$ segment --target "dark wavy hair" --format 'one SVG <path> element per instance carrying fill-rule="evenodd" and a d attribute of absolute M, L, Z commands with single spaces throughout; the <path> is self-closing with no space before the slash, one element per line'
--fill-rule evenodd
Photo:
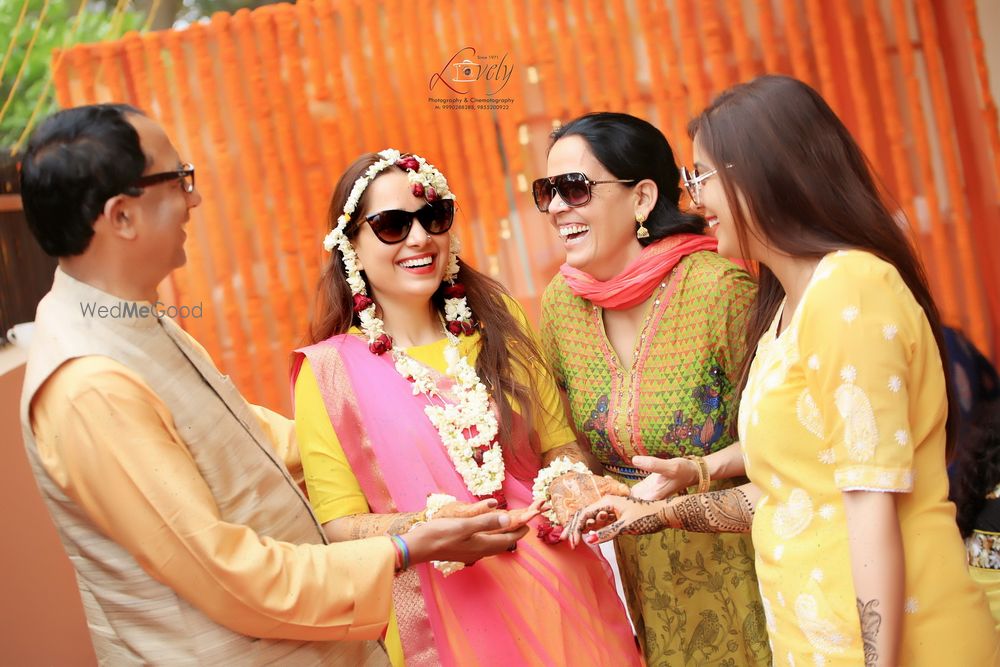
<path fill-rule="evenodd" d="M 650 179 L 657 185 L 658 193 L 657 199 L 645 222 L 650 236 L 638 240 L 641 245 L 646 246 L 671 235 L 684 232 L 698 234 L 704 232 L 705 222 L 701 216 L 681 211 L 678 207 L 681 191 L 679 184 L 680 173 L 674 159 L 673 150 L 662 132 L 647 121 L 625 113 L 597 112 L 578 117 L 551 133 L 552 145 L 562 137 L 579 136 L 585 140 L 596 159 L 617 179 L 640 181 Z"/>
<path fill-rule="evenodd" d="M 957 522 L 963 537 L 968 537 L 976 526 L 976 520 L 985 503 L 985 496 L 1000 483 L 1000 398 L 980 405 L 973 419 L 968 439 L 960 445 L 950 494 L 957 507 Z"/>
<path fill-rule="evenodd" d="M 537 390 L 532 380 L 540 367 L 544 368 L 543 358 L 533 338 L 512 314 L 504 298 L 511 298 L 503 286 L 459 259 L 459 282 L 465 287 L 468 304 L 476 319 L 480 335 L 476 372 L 489 391 L 499 410 L 499 438 L 508 470 L 518 478 L 530 481 L 538 470 L 540 459 L 538 439 L 530 428 L 539 405 Z M 347 332 L 351 326 L 360 326 L 359 318 L 353 310 L 353 300 L 340 251 L 335 247 L 324 267 L 319 282 L 317 305 L 308 335 L 313 343 Z M 328 213 L 328 230 L 336 225 L 356 180 L 373 164 L 382 159 L 376 153 L 367 153 L 355 160 L 339 179 L 331 198 Z M 345 230 L 348 238 L 355 239 L 367 212 L 367 188 Z M 430 299 L 439 313 L 444 313 L 443 283 Z M 513 404 L 518 405 L 521 419 L 515 419 Z M 529 378 L 528 384 L 520 382 L 518 376 Z M 372 294 L 363 270 L 362 274 Z M 524 426 L 528 429 L 526 434 L 521 431 Z"/>
<path fill-rule="evenodd" d="M 30 230 L 46 253 L 54 257 L 67 257 L 81 254 L 86 250 L 94 233 L 93 226 L 108 199 L 119 194 L 138 195 L 142 191 L 132 185 L 142 174 L 148 164 L 136 128 L 126 119 L 127 114 L 145 115 L 139 110 L 126 104 L 98 104 L 70 108 L 53 114 L 33 133 L 22 158 L 20 178 L 24 212 Z"/>
<path fill-rule="evenodd" d="M 728 88 L 688 125 L 689 134 L 716 165 L 733 165 L 718 171 L 735 223 L 741 251 L 747 257 L 749 218 L 772 246 L 792 256 L 819 258 L 834 250 L 849 248 L 866 250 L 894 266 L 922 308 L 930 324 L 941 358 L 948 395 L 947 452 L 953 452 L 957 426 L 956 407 L 939 312 L 932 297 L 925 273 L 910 242 L 885 203 L 886 198 L 863 152 L 835 113 L 812 87 L 788 76 L 768 75 Z M 764 265 L 759 267 L 759 288 L 749 316 L 746 341 L 751 352 L 773 319 L 785 293 L 776 276 Z M 740 391 L 744 388 L 754 354 L 748 354 L 741 373 Z M 744 200 L 746 216 L 738 195 Z"/>

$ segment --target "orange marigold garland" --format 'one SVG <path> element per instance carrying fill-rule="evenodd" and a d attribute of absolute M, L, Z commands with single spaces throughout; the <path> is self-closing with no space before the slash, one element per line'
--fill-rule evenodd
<path fill-rule="evenodd" d="M 821 0 L 806 0 L 805 4 L 807 18 L 808 32 L 804 36 L 811 34 L 812 50 L 815 56 L 819 77 L 818 88 L 830 106 L 843 116 L 845 112 L 845 108 L 841 101 L 834 74 L 834 66 L 830 49 L 830 43 Z"/>
<path fill-rule="evenodd" d="M 308 253 L 314 253 L 315 237 L 308 224 L 307 209 L 305 203 L 304 185 L 293 130 L 293 116 L 289 106 L 288 93 L 282 75 L 282 59 L 278 47 L 274 11 L 280 11 L 278 4 L 261 8 L 251 14 L 251 21 L 260 51 L 266 94 L 270 102 L 277 149 L 275 153 L 284 183 L 283 195 L 290 209 L 291 217 L 279 219 L 278 224 L 287 263 L 296 274 L 292 281 L 307 304 L 313 297 L 312 285 L 308 281 L 304 259 Z M 312 247 L 306 245 L 311 239 Z"/>
<path fill-rule="evenodd" d="M 707 106 L 710 88 L 710 83 L 706 79 L 704 71 L 704 58 L 700 39 L 692 39 L 687 42 L 682 54 L 683 78 L 689 92 L 690 112 L 695 113 Z M 693 0 L 679 0 L 677 4 L 678 17 L 681 26 L 693 26 L 698 25 L 695 12 Z"/>
<path fill-rule="evenodd" d="M 902 69 L 901 73 L 907 93 L 907 107 L 911 110 L 912 130 L 910 134 L 917 152 L 917 162 L 922 183 L 922 192 L 930 221 L 933 275 L 939 286 L 938 296 L 946 322 L 957 322 L 959 301 L 955 278 L 956 272 L 950 250 L 950 242 L 942 221 L 929 140 L 914 52 L 908 22 L 905 0 L 892 0 L 893 21 L 896 31 L 895 38 Z"/>
<path fill-rule="evenodd" d="M 145 56 L 152 98 L 155 102 L 156 116 L 170 137 L 174 137 L 179 142 L 184 136 L 175 122 L 176 115 L 174 110 L 175 96 L 170 93 L 170 86 L 167 79 L 169 73 L 162 54 L 163 49 L 162 32 L 154 32 L 143 35 L 141 43 Z M 191 272 L 187 266 L 171 273 L 169 279 L 173 289 L 175 302 L 180 304 L 192 302 Z M 204 323 L 189 323 L 184 322 L 182 325 L 198 338 L 205 329 Z M 194 257 L 193 247 L 197 245 L 197 241 L 193 240 L 186 245 L 188 253 Z M 139 73 L 133 69 L 133 77 Z"/>
<path fill-rule="evenodd" d="M 320 33 L 320 46 L 322 53 L 323 72 L 329 77 L 329 98 L 321 98 L 330 103 L 323 106 L 321 125 L 322 130 L 327 139 L 325 145 L 331 155 L 331 167 L 336 171 L 347 165 L 360 151 L 355 142 L 360 141 L 360 137 L 355 125 L 355 116 L 347 104 L 345 85 L 342 72 L 342 51 L 338 48 L 339 40 L 334 15 L 334 5 L 329 2 L 309 2 L 317 14 Z"/>
<path fill-rule="evenodd" d="M 899 104 L 896 104 L 896 86 L 891 66 L 887 32 L 882 18 L 879 0 L 864 0 L 865 12 L 868 18 L 865 23 L 872 49 L 877 85 L 874 92 L 876 96 L 875 102 L 876 114 L 885 124 L 888 137 L 896 186 L 895 193 L 909 223 L 907 229 L 918 251 L 922 251 L 921 245 L 917 243 L 919 234 L 913 201 L 914 197 L 914 188 L 910 165 L 910 160 L 906 152 L 906 137 Z"/>
<path fill-rule="evenodd" d="M 342 18 L 341 44 L 348 54 L 349 72 L 352 79 L 352 88 L 358 99 L 364 99 L 365 93 L 374 87 L 372 80 L 368 75 L 367 60 L 364 55 L 357 28 L 361 23 L 357 0 L 350 0 L 340 4 L 340 14 Z M 373 114 L 363 112 L 356 108 L 356 103 L 348 101 L 359 122 L 364 150 L 374 150 L 374 146 L 381 146 L 374 116 Z"/>
<path fill-rule="evenodd" d="M 785 33 L 789 47 L 789 57 L 791 62 L 792 74 L 797 78 L 806 82 L 815 82 L 816 78 L 813 73 L 812 60 L 810 53 L 810 45 L 799 18 L 797 0 L 784 0 L 782 5 Z"/>
<path fill-rule="evenodd" d="M 305 249 L 303 260 L 306 266 L 306 281 L 308 285 L 315 284 L 319 277 L 320 252 L 315 249 L 315 238 L 325 232 L 324 216 L 328 197 L 326 190 L 333 181 L 333 175 L 328 173 L 319 148 L 319 140 L 305 93 L 306 85 L 302 64 L 303 60 L 300 48 L 297 11 L 293 5 L 280 4 L 274 6 L 273 19 L 277 28 L 286 85 L 289 117 L 295 119 L 290 136 L 294 143 L 289 149 L 289 157 L 297 162 L 295 169 L 302 175 L 297 193 L 301 197 L 305 217 L 297 219 L 296 225 L 300 239 L 300 247 Z"/>
<path fill-rule="evenodd" d="M 163 31 L 162 36 L 170 57 L 174 80 L 171 88 L 180 108 L 179 119 L 189 119 L 193 125 L 200 116 L 193 97 L 194 79 L 189 73 L 183 41 L 183 33 L 176 31 Z M 191 238 L 187 244 L 188 262 L 182 270 L 190 276 L 190 288 L 189 295 L 191 299 L 206 299 L 215 304 L 215 298 L 206 278 L 206 261 L 204 257 L 202 243 L 196 241 L 197 236 L 207 225 L 201 224 L 191 231 Z M 222 349 L 219 326 L 201 318 L 190 318 L 181 322 L 182 326 L 189 327 L 192 333 L 196 333 L 199 341 L 214 359 L 222 360 Z M 190 138 L 192 149 L 196 144 L 197 137 L 196 130 L 185 122 L 185 136 Z M 205 211 L 198 209 L 193 214 L 196 219 L 206 217 Z M 190 158 L 198 164 L 200 153 L 196 152 Z M 165 86 L 154 79 L 154 86 Z"/>
<path fill-rule="evenodd" d="M 994 178 L 1000 178 L 1000 122 L 996 103 L 991 92 L 987 62 L 984 50 L 984 45 L 977 15 L 977 4 L 975 0 L 964 0 L 963 9 L 975 62 L 982 108 L 981 108 L 984 125 L 990 138 L 994 168 Z"/>
<path fill-rule="evenodd" d="M 96 50 L 100 57 L 100 73 L 108 92 L 102 99 L 115 102 L 128 102 L 129 98 L 123 84 L 121 61 L 121 45 L 116 42 L 101 42 L 94 45 Z"/>
<path fill-rule="evenodd" d="M 775 21 L 772 0 L 757 0 L 756 5 L 760 28 L 760 43 L 763 54 L 765 70 L 770 73 L 777 73 L 785 71 L 779 49 L 779 43 L 775 31 Z"/>
<path fill-rule="evenodd" d="M 624 92 L 621 82 L 622 78 L 633 74 L 622 70 L 617 61 L 617 52 L 610 34 L 608 17 L 604 13 L 605 3 L 592 3 L 585 8 L 586 14 L 576 14 L 588 29 L 588 37 L 592 39 L 584 48 L 591 50 L 596 59 L 594 73 L 600 76 L 593 80 L 598 87 L 598 97 L 602 105 L 598 109 L 610 111 L 623 109 L 625 105 Z"/>
<path fill-rule="evenodd" d="M 757 60 L 754 56 L 751 41 L 747 31 L 747 26 L 744 15 L 742 0 L 726 0 L 726 13 L 729 18 L 730 31 L 736 62 L 738 76 L 740 81 L 748 81 L 760 73 Z"/>
<path fill-rule="evenodd" d="M 230 15 L 221 12 L 213 15 L 210 25 L 222 74 L 222 90 L 236 140 L 236 151 L 228 145 L 229 139 L 220 114 L 210 114 L 208 126 L 214 146 L 218 152 L 219 168 L 230 186 L 222 188 L 223 200 L 227 211 L 228 237 L 232 242 L 241 284 L 246 300 L 249 335 L 253 345 L 244 350 L 234 349 L 238 362 L 250 368 L 257 367 L 265 403 L 276 408 L 283 403 L 281 373 L 277 366 L 271 339 L 269 322 L 274 322 L 278 333 L 280 350 L 289 351 L 293 345 L 288 316 L 287 299 L 264 299 L 261 295 L 254 272 L 255 258 L 253 239 L 260 237 L 252 231 L 266 227 L 269 222 L 263 215 L 267 210 L 263 189 L 253 185 L 261 182 L 262 174 L 248 121 L 250 117 L 242 75 L 244 69 L 239 61 L 233 35 L 233 21 Z M 254 377 L 245 375 L 243 386 L 249 387 Z M 206 81 L 210 90 L 218 90 L 217 83 Z M 252 205 L 246 206 L 243 199 L 247 197 Z M 278 306 L 272 313 L 270 305 Z"/>
<path fill-rule="evenodd" d="M 728 87 L 735 82 L 729 62 L 729 53 L 727 37 L 724 25 L 718 13 L 718 5 L 714 3 L 704 3 L 699 8 L 708 54 L 708 59 L 711 69 L 710 85 L 706 87 L 710 98 L 717 91 L 721 91 Z"/>
<path fill-rule="evenodd" d="M 643 106 L 642 95 L 637 77 L 639 69 L 636 63 L 633 40 L 621 40 L 617 48 L 623 73 L 627 109 L 630 114 L 644 117 L 647 113 Z M 629 35 L 633 34 L 632 26 L 624 0 L 613 0 L 611 4 L 614 34 Z"/>
<path fill-rule="evenodd" d="M 567 101 L 567 118 L 559 119 L 565 121 L 583 114 L 587 110 L 593 107 L 595 101 L 593 96 L 586 97 L 581 83 L 583 78 L 587 76 L 587 70 L 580 71 L 581 60 L 573 49 L 574 41 L 570 38 L 574 34 L 570 29 L 568 18 L 569 11 L 564 2 L 554 6 L 552 11 L 546 13 L 555 17 L 556 23 L 555 33 L 559 57 L 558 64 L 558 77 L 565 87 L 564 94 Z"/>
<path fill-rule="evenodd" d="M 138 33 L 133 31 L 126 34 L 122 39 L 124 55 L 124 71 L 128 82 L 128 86 L 132 93 L 131 97 L 139 108 L 149 109 L 152 97 L 142 40 Z"/>
<path fill-rule="evenodd" d="M 56 93 L 56 100 L 59 107 L 66 108 L 72 105 L 72 101 L 71 72 L 73 68 L 71 54 L 77 50 L 75 49 L 60 50 L 53 71 L 53 81 Z"/>
<path fill-rule="evenodd" d="M 849 11 L 842 10 L 837 12 L 847 65 L 846 72 L 850 88 L 850 97 L 856 110 L 856 116 L 860 143 L 867 154 L 875 155 L 877 149 L 872 108 L 868 83 L 865 79 L 865 68 L 862 63 L 857 36 L 854 29 L 853 14 Z M 866 22 L 880 19 L 876 17 L 869 17 Z"/>
<path fill-rule="evenodd" d="M 244 9 L 235 14 L 230 25 L 245 73 L 249 103 L 244 112 L 256 130 L 256 142 L 259 184 L 251 189 L 251 201 L 255 210 L 268 221 L 257 233 L 272 301 L 279 318 L 286 320 L 277 323 L 282 352 L 292 349 L 292 339 L 305 327 L 306 313 L 298 304 L 309 303 L 301 300 L 300 295 L 307 293 L 309 286 L 303 285 L 295 242 L 290 225 L 281 223 L 293 219 L 287 196 L 265 197 L 266 192 L 276 193 L 285 192 L 284 175 L 280 167 L 276 134 L 272 124 L 272 113 L 264 79 L 263 66 L 257 52 L 250 12 Z M 240 149 L 248 156 L 253 153 Z"/>
<path fill-rule="evenodd" d="M 973 250 L 962 177 L 962 165 L 958 157 L 953 130 L 954 123 L 941 55 L 939 38 L 932 7 L 927 3 L 917 3 L 916 11 L 924 48 L 929 84 L 943 162 L 944 173 L 950 198 L 949 202 L 956 233 L 952 234 L 958 253 L 962 289 L 960 294 L 965 302 L 963 310 L 969 323 L 969 333 L 972 340 L 980 349 L 988 349 L 989 342 L 986 322 L 982 308 L 983 292 L 976 278 L 978 265 Z"/>
<path fill-rule="evenodd" d="M 499 153 L 493 121 L 489 112 L 472 109 L 462 112 L 464 116 L 470 117 L 476 128 L 475 134 L 478 159 L 482 172 L 490 183 L 503 183 L 502 171 L 498 167 Z M 490 263 L 495 261 L 497 253 L 497 223 L 502 214 L 497 188 L 487 187 L 476 193 L 483 198 L 483 214 L 479 219 L 478 227 L 481 231 L 481 239 L 487 262 L 486 270 L 493 268 Z M 490 50 L 489 35 L 476 36 L 477 19 L 466 2 L 458 2 L 457 7 L 464 34 L 484 45 L 485 49 Z M 482 96 L 481 90 L 473 86 L 472 95 Z"/>
<path fill-rule="evenodd" d="M 213 69 L 213 59 L 207 42 L 211 28 L 201 24 L 194 24 L 183 34 L 192 46 L 195 65 L 195 76 L 191 82 L 200 94 L 199 116 L 209 131 L 210 150 L 205 153 L 214 157 L 215 168 L 203 169 L 203 175 L 199 180 L 199 188 L 204 194 L 201 210 L 206 219 L 205 227 L 208 235 L 211 261 L 214 271 L 215 283 L 222 293 L 222 311 L 226 329 L 232 342 L 233 362 L 231 366 L 241 387 L 252 387 L 252 365 L 248 356 L 250 348 L 241 313 L 242 299 L 236 294 L 233 284 L 236 274 L 230 254 L 230 242 L 235 232 L 228 223 L 240 217 L 238 202 L 233 201 L 231 189 L 225 185 L 232 173 L 229 155 L 229 148 L 222 122 Z M 242 234 L 243 230 L 236 230 L 236 234 Z"/>
<path fill-rule="evenodd" d="M 665 50 L 669 58 L 673 53 L 674 49 L 664 49 L 658 30 L 666 19 L 665 14 L 666 10 L 659 8 L 654 9 L 652 0 L 640 0 L 638 6 L 638 24 L 642 33 L 642 41 L 645 45 L 647 58 L 649 65 L 650 91 L 654 104 L 659 124 L 666 134 L 674 134 L 670 129 L 674 121 L 673 115 L 669 113 L 670 105 L 668 99 L 670 88 L 664 76 L 662 61 L 662 55 Z"/>

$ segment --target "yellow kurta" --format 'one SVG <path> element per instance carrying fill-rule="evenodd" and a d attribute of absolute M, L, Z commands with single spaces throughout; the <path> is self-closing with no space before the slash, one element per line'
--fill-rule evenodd
<path fill-rule="evenodd" d="M 939 353 L 926 317 L 894 267 L 860 250 L 831 253 L 820 262 L 788 327 L 776 337 L 781 311 L 760 341 L 740 408 L 739 427 L 749 478 L 763 490 L 752 527 L 757 568 L 775 665 L 861 665 L 863 656 L 843 501 L 844 491 L 876 491 L 896 493 L 905 562 L 905 607 L 899 665 L 994 665 L 997 638 L 985 599 L 968 574 L 953 505 L 947 499 L 948 484 L 944 462 L 947 401 Z"/>
<path fill-rule="evenodd" d="M 346 516 L 370 512 L 368 504 L 329 419 L 315 375 L 308 361 L 304 360 L 295 385 L 295 426 L 309 498 L 319 521 L 323 523 Z M 535 407 L 535 428 L 538 432 L 541 453 L 575 441 L 574 434 L 566 423 L 557 387 L 549 374 L 540 374 L 535 380 L 540 402 Z M 407 353 L 417 361 L 442 373 L 446 373 L 447 365 L 444 353 L 448 343 L 446 337 L 431 344 L 407 348 Z M 399 667 L 405 663 L 394 616 L 387 631 L 386 646 L 394 666 Z M 474 367 L 478 352 L 479 333 L 460 337 L 460 351 Z M 527 329 L 527 324 L 520 308 L 511 302 L 511 310 Z M 360 334 L 360 329 L 353 328 L 351 333 Z"/>
<path fill-rule="evenodd" d="M 248 636 L 312 640 L 376 638 L 386 623 L 395 551 L 386 537 L 339 544 L 291 544 L 261 537 L 249 527 L 226 522 L 166 406 L 139 375 L 112 359 L 90 355 L 64 363 L 35 395 L 30 422 L 46 471 L 87 517 L 134 557 L 153 578 L 166 584 L 216 623 Z M 258 418 L 291 472 L 297 477 L 299 463 L 292 422 L 263 408 L 256 408 Z"/>

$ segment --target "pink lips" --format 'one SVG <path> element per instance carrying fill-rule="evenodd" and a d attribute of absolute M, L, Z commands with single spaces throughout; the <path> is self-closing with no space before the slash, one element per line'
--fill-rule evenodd
<path fill-rule="evenodd" d="M 417 255 L 405 258 L 396 262 L 397 266 L 404 270 L 417 275 L 423 275 L 433 273 L 435 269 L 436 259 L 434 255 L 430 253 L 425 253 L 423 254 Z M 412 267 L 403 266 L 402 262 L 410 261 L 420 259 L 431 257 L 431 263 L 422 266 Z"/>

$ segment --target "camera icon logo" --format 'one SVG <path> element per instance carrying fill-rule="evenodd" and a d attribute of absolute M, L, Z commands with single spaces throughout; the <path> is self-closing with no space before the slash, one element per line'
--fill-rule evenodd
<path fill-rule="evenodd" d="M 481 64 L 471 62 L 468 58 L 458 63 L 453 64 L 455 71 L 452 81 L 458 83 L 469 83 L 477 80 L 481 70 Z"/>

